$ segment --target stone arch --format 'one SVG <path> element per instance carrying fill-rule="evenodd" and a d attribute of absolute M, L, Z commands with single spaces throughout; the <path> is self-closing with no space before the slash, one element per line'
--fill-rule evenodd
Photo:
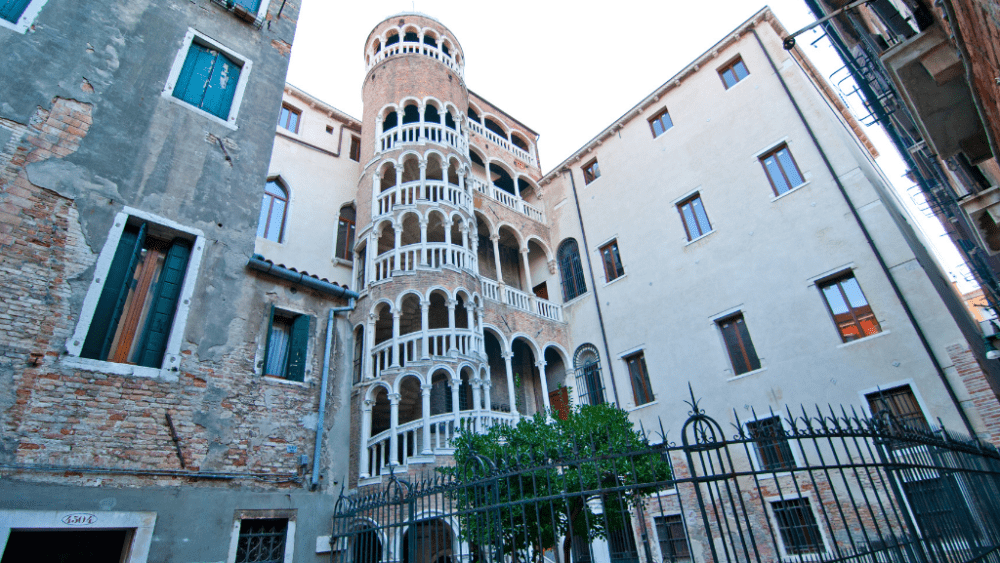
<path fill-rule="evenodd" d="M 489 182 L 498 188 L 511 194 L 516 194 L 514 180 L 516 172 L 510 169 L 506 163 L 498 159 L 490 159 L 487 168 Z"/>
<path fill-rule="evenodd" d="M 536 184 L 531 179 L 524 175 L 518 175 L 516 180 L 519 196 L 523 199 L 527 199 L 528 195 L 538 200 L 538 193 Z"/>
<path fill-rule="evenodd" d="M 499 116 L 487 112 L 487 113 L 482 114 L 482 121 L 483 127 L 504 139 L 509 139 L 510 129 Z"/>
<path fill-rule="evenodd" d="M 442 120 L 442 112 L 437 101 L 428 100 L 424 105 L 423 118 L 423 122 L 430 123 L 441 124 Z"/>
<path fill-rule="evenodd" d="M 400 243 L 401 247 L 406 246 L 416 245 L 420 244 L 420 225 L 421 217 L 419 213 L 414 211 L 408 211 L 401 214 L 397 220 L 397 224 L 402 225 L 403 230 Z"/>
<path fill-rule="evenodd" d="M 400 314 L 399 323 L 399 334 L 402 336 L 420 332 L 422 329 L 422 322 L 421 305 L 423 298 L 417 290 L 408 289 L 397 298 L 398 306 L 397 310 Z"/>
<path fill-rule="evenodd" d="M 418 373 L 409 372 L 402 375 L 396 379 L 395 385 L 397 392 L 400 396 L 399 402 L 397 407 L 398 417 L 398 423 L 403 424 L 423 418 L 422 405 L 422 395 L 421 388 L 423 380 Z"/>
<path fill-rule="evenodd" d="M 520 250 L 524 244 L 518 231 L 512 224 L 502 221 L 497 226 L 499 261 L 501 270 L 498 274 L 498 281 L 502 280 L 505 284 L 523 291 L 522 282 L 523 261 L 520 255 Z"/>
<path fill-rule="evenodd" d="M 518 131 L 512 130 L 510 134 L 510 139 L 512 144 L 525 151 L 531 153 L 531 146 L 530 142 L 526 140 L 525 136 Z"/>
<path fill-rule="evenodd" d="M 429 330 L 449 328 L 448 312 L 447 303 L 451 298 L 446 289 L 434 288 L 428 292 L 427 300 L 429 301 L 428 326 Z"/>
<path fill-rule="evenodd" d="M 418 42 L 419 44 L 421 33 L 421 29 L 417 26 L 413 24 L 407 24 L 401 28 L 403 38 L 403 42 Z"/>
<path fill-rule="evenodd" d="M 414 152 L 408 152 L 400 156 L 403 165 L 403 169 L 401 179 L 401 183 L 415 182 L 420 180 L 420 169 L 421 159 L 420 155 Z"/>
<path fill-rule="evenodd" d="M 600 354 L 596 346 L 589 343 L 584 343 L 577 348 L 573 357 L 573 366 L 576 375 L 575 380 L 576 393 L 581 404 L 597 405 L 605 402 L 603 379 L 601 375 Z"/>
<path fill-rule="evenodd" d="M 400 122 L 400 113 L 399 106 L 394 103 L 389 103 L 381 109 L 378 115 L 381 117 L 382 123 L 382 132 L 388 131 L 398 126 Z"/>
<path fill-rule="evenodd" d="M 446 157 L 440 152 L 433 150 L 428 150 L 424 155 L 427 163 L 426 165 L 425 176 L 427 180 L 444 181 L 445 167 L 444 162 Z"/>
<path fill-rule="evenodd" d="M 392 313 L 394 312 L 391 302 L 387 299 L 382 299 L 373 304 L 371 313 L 375 315 L 374 332 L 374 338 L 371 346 L 376 346 L 392 339 L 393 321 Z"/>
<path fill-rule="evenodd" d="M 451 412 L 451 396 L 450 389 L 452 376 L 450 372 L 442 369 L 438 369 L 427 372 L 430 374 L 431 387 L 431 395 L 430 416 L 434 416 Z"/>
<path fill-rule="evenodd" d="M 554 256 L 552 251 L 548 244 L 540 236 L 533 234 L 525 236 L 525 246 L 527 248 L 529 243 L 534 243 L 538 245 L 543 252 L 546 259 L 549 260 L 553 260 Z"/>
<path fill-rule="evenodd" d="M 544 410 L 547 399 L 547 392 L 537 365 L 538 360 L 543 357 L 542 353 L 534 339 L 526 334 L 518 332 L 511 336 L 511 365 L 516 387 L 515 392 L 515 397 L 518 404 L 518 412 L 530 415 Z"/>
<path fill-rule="evenodd" d="M 454 317 L 455 317 L 455 329 L 470 329 L 468 318 L 468 302 L 467 297 L 457 291 L 456 290 L 455 301 L 456 301 Z"/>
<path fill-rule="evenodd" d="M 361 382 L 363 378 L 362 368 L 365 351 L 365 339 L 366 327 L 364 322 L 358 322 L 352 330 L 353 343 L 353 358 L 352 383 L 356 384 Z"/>
<path fill-rule="evenodd" d="M 445 224 L 448 219 L 444 212 L 439 209 L 431 209 L 427 215 L 427 242 L 432 242 L 445 243 Z"/>
<path fill-rule="evenodd" d="M 456 539 L 455 528 L 444 519 L 435 517 L 422 519 L 400 529 L 400 563 L 450 563 L 456 559 Z M 413 560 L 409 559 L 412 551 Z"/>
<path fill-rule="evenodd" d="M 395 186 L 397 177 L 396 174 L 396 162 L 392 159 L 388 159 L 379 165 L 377 174 L 380 176 L 379 185 L 381 193 Z"/>
<path fill-rule="evenodd" d="M 381 256 L 387 252 L 392 251 L 395 247 L 395 229 L 394 231 L 395 222 L 389 219 L 385 219 L 379 223 L 373 234 L 375 235 L 377 244 L 377 251 L 376 256 Z"/>
<path fill-rule="evenodd" d="M 552 342 L 548 342 L 543 348 L 543 358 L 546 363 L 545 370 L 548 389 L 550 393 L 562 386 L 568 385 L 567 378 L 567 372 L 570 368 L 569 359 L 569 354 L 559 344 Z"/>
<path fill-rule="evenodd" d="M 384 43 L 387 47 L 390 45 L 396 44 L 400 42 L 402 36 L 401 36 L 399 28 L 390 28 L 385 31 L 385 39 Z"/>
<path fill-rule="evenodd" d="M 365 400 L 373 400 L 377 389 L 381 388 L 387 393 L 393 392 L 391 385 L 385 381 L 376 381 L 371 384 L 366 391 L 364 396 Z"/>

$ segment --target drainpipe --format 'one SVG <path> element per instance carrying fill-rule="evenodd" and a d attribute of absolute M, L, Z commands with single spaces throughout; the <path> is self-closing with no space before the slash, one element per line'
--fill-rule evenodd
<path fill-rule="evenodd" d="M 597 286 L 591 265 L 591 261 L 580 204 L 574 178 L 571 170 L 567 166 L 566 171 L 569 176 L 574 197 L 574 201 L 580 225 L 584 249 L 588 257 L 588 266 L 587 270 L 590 275 L 591 286 L 593 290 L 597 313 L 607 360 L 608 374 L 610 378 L 615 399 L 615 404 L 620 407 L 620 402 L 617 389 L 616 382 L 613 372 L 612 361 L 608 345 L 606 332 L 601 309 L 599 297 L 597 293 Z"/>
<path fill-rule="evenodd" d="M 355 308 L 355 298 L 350 298 L 348 306 L 342 307 L 337 307 L 329 309 L 323 362 L 320 397 L 313 458 L 313 466 L 311 480 L 311 490 L 315 490 L 319 483 L 320 460 L 328 385 L 330 357 L 334 338 L 334 320 L 336 313 L 351 311 Z"/>
<path fill-rule="evenodd" d="M 755 29 L 751 29 L 752 33 L 789 99 L 823 161 L 826 168 L 833 178 L 853 217 L 891 286 L 911 325 L 915 330 L 922 345 L 970 435 L 975 437 L 976 433 L 952 386 L 911 309 L 860 216 L 844 186 L 828 158 L 800 107 Z"/>

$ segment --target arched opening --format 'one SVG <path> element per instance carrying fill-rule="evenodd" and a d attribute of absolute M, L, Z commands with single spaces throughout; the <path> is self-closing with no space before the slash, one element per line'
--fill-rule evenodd
<path fill-rule="evenodd" d="M 402 218 L 403 231 L 401 237 L 401 246 L 405 246 L 416 245 L 420 243 L 420 237 L 419 216 L 415 213 L 406 213 Z"/>
<path fill-rule="evenodd" d="M 356 212 L 353 204 L 347 204 L 342 207 L 338 219 L 338 230 L 335 251 L 335 256 L 340 259 L 346 260 L 350 260 L 352 249 L 354 244 Z"/>
<path fill-rule="evenodd" d="M 415 376 L 409 375 L 404 377 L 400 384 L 400 397 L 398 405 L 398 423 L 401 425 L 422 418 L 422 406 L 421 385 L 420 380 Z M 407 449 L 412 451 L 412 447 Z"/>
<path fill-rule="evenodd" d="M 400 305 L 400 309 L 399 332 L 401 336 L 421 331 L 421 317 L 420 298 L 416 295 L 411 293 L 404 296 Z"/>
<path fill-rule="evenodd" d="M 390 223 L 386 222 L 381 225 L 381 230 L 378 241 L 378 252 L 377 256 L 381 256 L 387 252 L 392 251 L 395 247 L 395 232 L 393 227 Z"/>
<path fill-rule="evenodd" d="M 410 154 L 404 158 L 402 175 L 401 179 L 402 183 L 414 182 L 420 180 L 420 163 L 419 159 L 416 155 Z"/>
<path fill-rule="evenodd" d="M 471 381 L 473 378 L 472 368 L 466 367 L 461 370 L 461 382 L 459 392 L 459 410 L 464 411 L 473 410 L 474 406 L 473 395 Z"/>
<path fill-rule="evenodd" d="M 563 297 L 563 302 L 567 302 L 587 292 L 578 246 L 575 239 L 569 238 L 561 243 L 557 254 Z"/>
<path fill-rule="evenodd" d="M 438 45 L 436 38 L 432 34 L 426 33 L 423 39 L 423 43 L 436 48 Z"/>
<path fill-rule="evenodd" d="M 444 217 L 442 213 L 436 210 L 430 212 L 428 216 L 427 237 L 427 242 L 434 243 L 445 243 L 445 234 Z"/>
<path fill-rule="evenodd" d="M 456 129 L 456 123 L 450 111 L 446 111 L 444 115 L 445 117 L 445 126 L 451 129 L 454 130 Z"/>
<path fill-rule="evenodd" d="M 403 39 L 404 42 L 419 42 L 420 40 L 419 33 L 415 30 L 409 29 L 405 31 Z"/>
<path fill-rule="evenodd" d="M 400 37 L 398 33 L 394 30 L 387 36 L 385 44 L 387 46 L 399 43 Z"/>
<path fill-rule="evenodd" d="M 381 44 L 379 39 L 374 40 L 373 48 L 373 52 L 376 54 L 380 52 L 381 48 Z"/>
<path fill-rule="evenodd" d="M 441 117 L 437 107 L 431 104 L 427 104 L 424 111 L 424 122 L 429 122 L 441 124 Z"/>
<path fill-rule="evenodd" d="M 442 161 L 439 155 L 432 153 L 427 156 L 426 179 L 431 180 L 442 181 L 443 179 Z"/>
<path fill-rule="evenodd" d="M 362 378 L 362 371 L 364 351 L 364 326 L 360 325 L 355 328 L 353 335 L 353 370 L 352 379 L 355 384 L 359 383 Z"/>
<path fill-rule="evenodd" d="M 355 253 L 355 262 L 356 266 L 355 271 L 355 291 L 362 291 L 366 284 L 366 264 L 367 244 L 367 240 L 361 240 L 357 245 L 357 249 Z"/>
<path fill-rule="evenodd" d="M 420 114 L 419 109 L 417 105 L 413 103 L 408 103 L 404 108 L 402 119 L 402 124 L 416 123 L 420 121 Z"/>
<path fill-rule="evenodd" d="M 493 132 L 503 139 L 508 139 L 508 134 L 504 129 L 499 123 L 488 117 L 484 121 L 485 128 Z"/>
<path fill-rule="evenodd" d="M 499 230 L 499 242 L 498 247 L 502 280 L 509 286 L 523 291 L 521 259 L 519 250 L 520 244 L 512 229 L 502 226 Z"/>
<path fill-rule="evenodd" d="M 498 281 L 494 254 L 494 250 L 493 243 L 490 237 L 489 225 L 478 212 L 476 213 L 478 243 L 477 252 L 479 274 L 493 281 Z"/>
<path fill-rule="evenodd" d="M 522 338 L 516 338 L 512 344 L 512 367 L 515 385 L 515 398 L 518 412 L 522 414 L 531 415 L 544 410 L 544 400 L 542 395 L 545 391 L 541 383 L 534 353 L 531 346 Z"/>
<path fill-rule="evenodd" d="M 447 296 L 440 291 L 434 291 L 430 297 L 430 305 L 428 317 L 428 327 L 430 330 L 439 329 L 445 329 L 449 328 L 448 315 L 448 311 L 446 302 Z"/>
<path fill-rule="evenodd" d="M 391 339 L 392 337 L 392 328 L 393 322 L 392 315 L 392 311 L 388 303 L 380 303 L 375 310 L 377 317 L 375 323 L 375 338 L 374 345 L 376 346 Z"/>
<path fill-rule="evenodd" d="M 455 329 L 469 329 L 468 314 L 468 310 L 465 305 L 466 302 L 462 294 L 456 296 L 455 319 Z"/>
<path fill-rule="evenodd" d="M 450 46 L 447 40 L 442 40 L 441 46 L 442 52 L 446 55 L 450 56 Z"/>
<path fill-rule="evenodd" d="M 530 150 L 528 144 L 521 136 L 515 133 L 511 133 L 510 138 L 512 143 L 519 148 L 527 152 L 531 151 Z"/>
<path fill-rule="evenodd" d="M 382 126 L 383 133 L 397 126 L 398 124 L 398 113 L 394 110 L 385 115 L 383 119 Z"/>
<path fill-rule="evenodd" d="M 351 551 L 351 559 L 352 563 L 380 563 L 382 559 L 382 543 L 378 536 L 377 532 L 371 524 L 367 524 L 363 526 L 363 531 L 354 533 Z"/>
<path fill-rule="evenodd" d="M 449 164 L 448 171 L 448 183 L 455 186 L 459 185 L 459 180 L 458 173 L 459 163 L 456 159 L 452 159 Z"/>
<path fill-rule="evenodd" d="M 491 182 L 498 188 L 503 190 L 511 194 L 515 194 L 514 185 L 514 181 L 510 174 L 505 169 L 494 163 L 490 163 L 489 168 Z"/>
<path fill-rule="evenodd" d="M 468 115 L 469 119 L 478 123 L 482 123 L 479 116 L 477 112 L 471 107 L 469 107 L 468 110 Z"/>
<path fill-rule="evenodd" d="M 455 563 L 453 559 L 453 549 L 454 535 L 449 525 L 440 519 L 432 519 L 412 523 L 403 534 L 401 559 L 403 563 Z"/>
<path fill-rule="evenodd" d="M 548 300 L 549 299 L 548 284 L 547 280 L 550 276 L 548 266 L 548 259 L 545 251 L 536 240 L 532 239 L 527 242 L 528 251 L 528 260 L 532 285 L 531 292 L 537 297 Z"/>
<path fill-rule="evenodd" d="M 532 185 L 527 181 L 523 178 L 518 178 L 517 182 L 518 188 L 518 192 L 519 196 L 523 199 L 528 199 L 528 197 L 534 195 L 534 189 Z"/>
<path fill-rule="evenodd" d="M 395 186 L 396 184 L 396 173 L 395 164 L 391 162 L 386 162 L 380 169 L 380 191 L 383 192 Z"/>
<path fill-rule="evenodd" d="M 510 412 L 509 395 L 505 361 L 502 356 L 502 346 L 499 339 L 491 330 L 487 329 L 484 333 L 484 346 L 488 362 L 491 386 L 490 391 L 491 404 L 492 410 L 500 412 Z"/>
<path fill-rule="evenodd" d="M 385 388 L 380 386 L 375 392 L 372 410 L 371 431 L 369 437 L 373 437 L 387 430 L 391 427 L 391 406 L 388 396 L 388 392 Z M 380 465 L 373 465 L 374 468 Z"/>
<path fill-rule="evenodd" d="M 433 416 L 452 412 L 451 379 L 450 375 L 444 370 L 437 370 L 432 377 L 432 385 L 430 401 L 430 415 Z"/>
<path fill-rule="evenodd" d="M 603 380 L 602 381 L 600 362 L 598 350 L 594 345 L 588 343 L 580 346 L 577 350 L 574 360 L 575 378 L 577 393 L 581 404 L 597 405 L 605 403 Z"/>
<path fill-rule="evenodd" d="M 451 245 L 463 247 L 463 239 L 462 232 L 463 220 L 457 216 L 452 216 L 451 235 Z"/>
<path fill-rule="evenodd" d="M 566 366 L 561 354 L 555 347 L 550 346 L 544 351 L 545 367 L 545 383 L 549 398 L 550 407 L 557 412 L 559 417 L 565 420 L 568 416 L 571 406 L 571 400 L 568 393 L 569 389 L 566 385 Z"/>
<path fill-rule="evenodd" d="M 484 161 L 482 157 L 472 149 L 470 149 L 469 153 L 471 164 L 471 171 L 473 176 L 474 176 L 484 183 L 486 183 L 488 176 Z"/>
<path fill-rule="evenodd" d="M 275 178 L 266 182 L 264 194 L 262 200 L 259 217 L 257 233 L 258 237 L 277 242 L 282 242 L 285 219 L 285 215 L 289 199 L 288 190 L 279 178 Z"/>

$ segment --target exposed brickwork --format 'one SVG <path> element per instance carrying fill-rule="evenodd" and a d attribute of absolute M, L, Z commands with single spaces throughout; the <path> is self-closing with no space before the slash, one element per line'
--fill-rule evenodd
<path fill-rule="evenodd" d="M 981 418 L 986 430 L 986 435 L 981 437 L 989 441 L 995 445 L 1000 446 L 1000 401 L 990 385 L 985 374 L 980 367 L 975 357 L 967 346 L 956 344 L 947 349 L 950 358 L 971 397 L 972 406 Z"/>

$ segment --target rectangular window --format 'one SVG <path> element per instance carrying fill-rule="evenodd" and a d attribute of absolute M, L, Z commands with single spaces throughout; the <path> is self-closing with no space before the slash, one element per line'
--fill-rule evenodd
<path fill-rule="evenodd" d="M 599 361 L 596 358 L 576 369 L 576 378 L 578 390 L 580 394 L 580 401 L 582 404 L 597 405 L 605 403 L 604 392 Z"/>
<path fill-rule="evenodd" d="M 909 385 L 903 385 L 898 387 L 882 390 L 865 395 L 869 405 L 871 414 L 874 416 L 883 411 L 887 411 L 900 423 L 909 428 L 930 433 L 931 429 L 913 392 Z"/>
<path fill-rule="evenodd" d="M 736 375 L 759 369 L 761 365 L 752 342 L 742 314 L 738 313 L 716 322 L 722 333 L 735 376 Z"/>
<path fill-rule="evenodd" d="M 31 0 L 0 0 L 0 18 L 11 23 L 17 23 L 20 18 L 28 6 Z"/>
<path fill-rule="evenodd" d="M 149 233 L 150 223 L 139 222 L 125 226 L 104 281 L 88 331 L 80 352 L 80 357 L 157 368 L 161 367 L 192 248 L 191 242 L 183 238 L 155 236 Z"/>
<path fill-rule="evenodd" d="M 586 164 L 583 168 L 584 179 L 586 184 L 588 184 L 600 177 L 600 172 L 597 160 L 596 158 Z"/>
<path fill-rule="evenodd" d="M 748 70 L 740 57 L 723 66 L 718 71 L 727 90 L 740 81 L 747 77 L 749 74 Z"/>
<path fill-rule="evenodd" d="M 794 499 L 770 502 L 780 534 L 781 540 L 787 555 L 813 554 L 820 554 L 826 551 L 816 519 L 807 498 Z"/>
<path fill-rule="evenodd" d="M 782 145 L 760 157 L 760 161 L 770 182 L 775 195 L 779 196 L 803 184 L 804 180 L 786 145 Z"/>
<path fill-rule="evenodd" d="M 0 0 L 0 27 L 8 28 L 20 33 L 25 33 L 34 21 L 41 9 L 47 0 Z"/>
<path fill-rule="evenodd" d="M 300 111 L 288 105 L 283 104 L 280 111 L 278 125 L 294 133 L 298 133 L 298 130 L 301 113 Z"/>
<path fill-rule="evenodd" d="M 628 368 L 634 394 L 635 402 L 637 406 L 653 401 L 653 395 L 651 388 L 643 352 L 638 352 L 624 358 Z"/>
<path fill-rule="evenodd" d="M 607 282 L 612 281 L 624 275 L 624 271 L 619 252 L 616 239 L 599 248 L 604 268 Z"/>
<path fill-rule="evenodd" d="M 241 65 L 228 55 L 216 49 L 192 41 L 173 92 L 173 96 L 191 105 L 222 119 L 228 119 L 241 70 Z"/>
<path fill-rule="evenodd" d="M 857 281 L 852 273 L 848 273 L 818 284 L 823 295 L 843 342 L 848 342 L 882 332 L 880 326 Z"/>
<path fill-rule="evenodd" d="M 649 121 L 654 138 L 658 137 L 673 126 L 671 118 L 667 110 L 664 108 L 652 118 Z"/>
<path fill-rule="evenodd" d="M 760 469 L 768 471 L 781 471 L 795 468 L 795 461 L 779 416 L 770 417 L 747 422 L 746 427 L 750 438 L 754 441 Z"/>
<path fill-rule="evenodd" d="M 338 222 L 338 230 L 335 253 L 335 257 L 345 260 L 350 260 L 355 238 L 355 227 L 356 213 L 353 206 L 349 206 L 342 207 Z"/>
<path fill-rule="evenodd" d="M 307 315 L 298 315 L 282 311 L 271 305 L 263 365 L 263 374 L 282 378 L 292 381 L 303 381 L 307 362 L 307 352 L 309 336 L 309 329 L 311 317 Z"/>
<path fill-rule="evenodd" d="M 245 519 L 240 522 L 240 529 L 237 544 L 235 563 L 283 563 L 285 559 L 286 545 L 286 537 L 288 526 L 288 520 L 283 518 L 273 519 Z"/>
<path fill-rule="evenodd" d="M 353 136 L 351 137 L 350 154 L 350 159 L 359 162 L 360 160 L 360 138 Z"/>
<path fill-rule="evenodd" d="M 662 559 L 664 562 L 683 561 L 690 561 L 691 557 L 682 516 L 678 515 L 663 516 L 655 517 L 654 521 Z"/>
<path fill-rule="evenodd" d="M 681 216 L 688 240 L 691 241 L 704 235 L 710 232 L 712 228 L 709 221 L 702 201 L 699 194 L 696 194 L 676 205 Z"/>

